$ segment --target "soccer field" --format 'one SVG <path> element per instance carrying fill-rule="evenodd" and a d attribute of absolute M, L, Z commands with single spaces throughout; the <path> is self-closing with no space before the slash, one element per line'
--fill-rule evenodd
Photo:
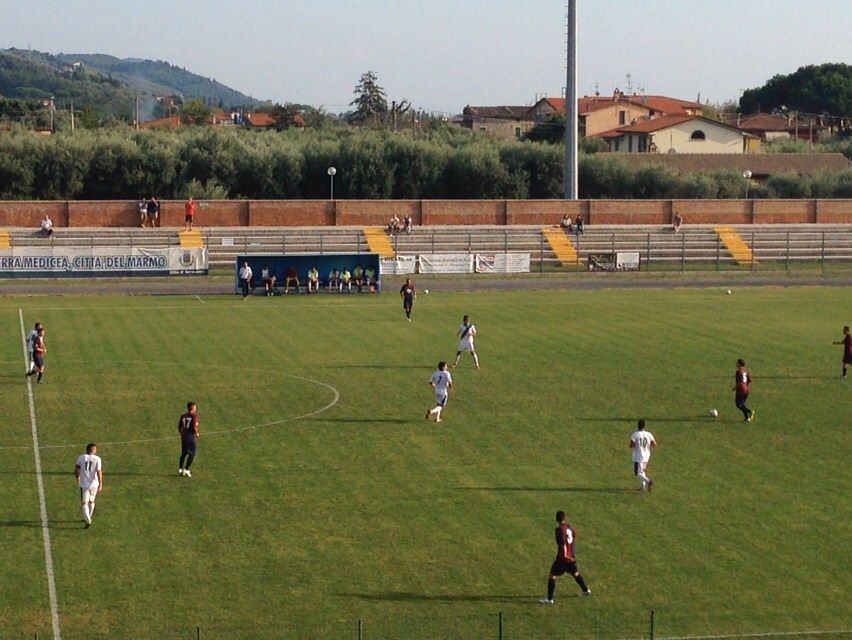
<path fill-rule="evenodd" d="M 852 630 L 852 477 L 850 473 L 852 380 L 840 380 L 841 327 L 852 322 L 850 291 L 844 288 L 703 289 L 420 294 L 408 324 L 395 291 L 380 296 L 192 297 L 93 296 L 0 298 L 3 419 L 0 423 L 0 471 L 4 492 L 0 517 L 0 638 L 52 638 L 52 620 L 20 322 L 46 325 L 46 383 L 32 387 L 62 638 L 196 638 L 266 638 L 357 638 L 360 619 L 364 638 L 497 638 L 500 611 L 506 638 L 637 638 L 647 635 L 651 609 L 657 636 Z M 455 388 L 440 424 L 423 420 L 434 398 L 427 381 L 439 360 L 455 356 L 455 332 L 465 312 L 476 323 L 480 371 L 465 357 L 453 372 Z M 594 595 L 583 599 L 570 577 L 558 580 L 555 606 L 539 605 L 555 550 L 553 533 L 557 508 L 577 527 L 576 559 Z M 83 530 L 73 472 L 75 459 L 89 440 L 98 443 L 106 477 L 91 529 Z M 659 443 L 648 465 L 655 491 L 636 493 L 627 439 L 642 416 Z M 202 434 L 191 478 L 179 478 L 177 420 L 189 399 L 198 403 Z M 750 402 L 756 421 L 744 425 L 731 393 L 737 357 L 744 357 L 754 378 Z"/>

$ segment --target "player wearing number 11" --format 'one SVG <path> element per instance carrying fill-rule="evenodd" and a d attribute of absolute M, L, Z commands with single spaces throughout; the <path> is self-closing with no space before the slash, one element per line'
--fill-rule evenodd
<path fill-rule="evenodd" d="M 92 518 L 95 508 L 95 502 L 97 495 L 103 488 L 103 467 L 102 460 L 97 454 L 97 447 L 95 443 L 89 443 L 86 448 L 86 453 L 78 456 L 75 466 L 75 476 L 80 491 L 81 509 L 86 529 L 92 525 Z"/>
<path fill-rule="evenodd" d="M 641 485 L 638 490 L 646 490 L 651 491 L 653 484 L 653 480 L 647 476 L 646 471 L 647 465 L 650 459 L 651 449 L 657 445 L 655 440 L 653 434 L 645 429 L 646 424 L 644 419 L 640 419 L 638 422 L 637 430 L 631 434 L 629 446 L 632 450 L 632 455 L 634 474 L 640 481 Z"/>

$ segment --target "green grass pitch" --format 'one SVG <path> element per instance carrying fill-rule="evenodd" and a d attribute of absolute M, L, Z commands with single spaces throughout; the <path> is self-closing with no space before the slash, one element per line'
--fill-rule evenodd
<path fill-rule="evenodd" d="M 4 497 L 0 511 L 0 638 L 51 638 L 51 620 L 19 323 L 20 307 L 28 330 L 37 319 L 48 327 L 46 385 L 33 385 L 63 638 L 194 638 L 198 625 L 204 638 L 356 638 L 360 618 L 365 638 L 496 638 L 502 611 L 505 638 L 637 638 L 647 634 L 650 609 L 660 636 L 850 629 L 852 578 L 850 439 L 852 382 L 840 380 L 840 328 L 852 320 L 848 288 L 738 288 L 728 297 L 720 289 L 420 294 L 409 325 L 394 291 L 381 296 L 221 297 L 8 297 L 0 300 L 3 418 L 0 422 L 0 471 Z M 469 358 L 453 371 L 456 387 L 440 425 L 422 418 L 433 397 L 427 381 L 438 360 L 454 356 L 454 334 L 464 312 L 475 320 L 482 370 L 475 371 Z M 583 599 L 572 579 L 560 579 L 553 608 L 538 604 L 555 551 L 553 514 L 561 507 L 577 528 L 576 557 L 594 595 Z M 72 470 L 87 441 L 97 441 L 106 466 L 93 527 L 83 531 Z M 639 416 L 660 441 L 648 467 L 656 485 L 653 494 L 636 493 L 627 440 Z M 178 477 L 177 419 L 189 399 L 198 402 L 202 434 L 191 480 Z M 737 357 L 745 358 L 755 379 L 751 400 L 757 421 L 745 425 L 733 406 L 733 374 Z"/>

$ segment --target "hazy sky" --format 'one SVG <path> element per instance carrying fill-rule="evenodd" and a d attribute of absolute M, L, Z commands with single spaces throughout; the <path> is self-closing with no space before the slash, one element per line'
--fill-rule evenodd
<path fill-rule="evenodd" d="M 260 98 L 323 105 L 332 112 L 345 109 L 360 73 L 375 70 L 390 99 L 408 98 L 417 108 L 457 114 L 465 105 L 531 104 L 537 94 L 560 95 L 565 82 L 565 4 L 563 0 L 325 0 L 230 0 L 0 0 L 0 47 L 28 47 L 52 53 L 105 53 L 121 57 L 162 59 Z M 591 94 L 597 82 L 602 94 L 627 87 L 626 74 L 631 72 L 634 89 L 689 99 L 702 98 L 717 102 L 738 97 L 743 89 L 759 85 L 776 73 L 790 73 L 803 64 L 852 61 L 852 0 L 579 0 L 579 92 Z"/>

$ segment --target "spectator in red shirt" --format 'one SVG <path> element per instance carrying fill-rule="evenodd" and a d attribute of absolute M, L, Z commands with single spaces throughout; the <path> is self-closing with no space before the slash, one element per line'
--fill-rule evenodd
<path fill-rule="evenodd" d="M 185 203 L 185 231 L 191 231 L 193 227 L 193 222 L 195 211 L 196 203 L 191 194 Z"/>

